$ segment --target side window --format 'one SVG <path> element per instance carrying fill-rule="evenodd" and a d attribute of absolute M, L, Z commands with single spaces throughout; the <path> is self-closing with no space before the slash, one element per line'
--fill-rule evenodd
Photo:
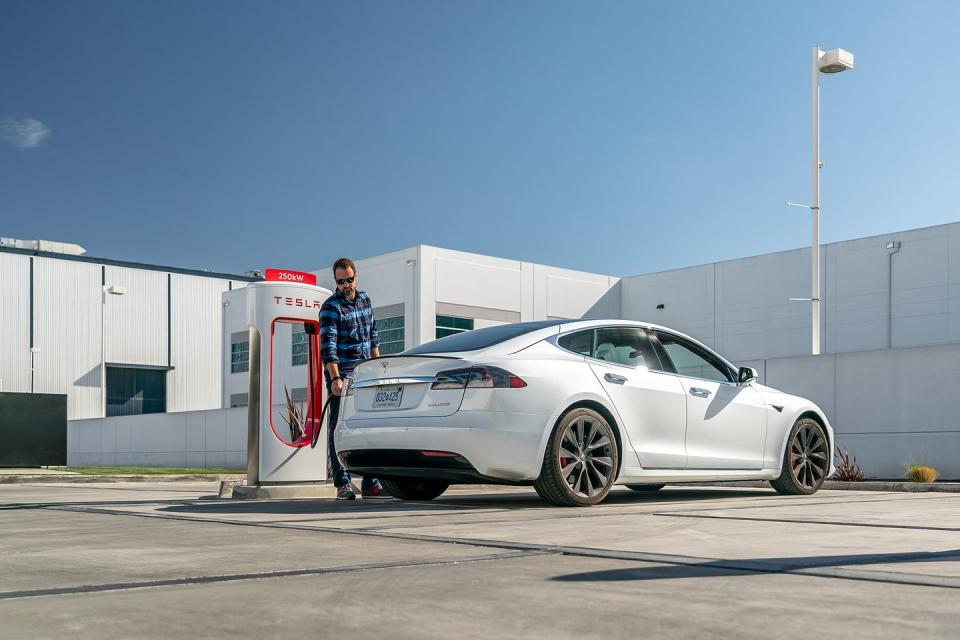
<path fill-rule="evenodd" d="M 663 348 L 679 375 L 725 382 L 734 382 L 727 366 L 697 346 L 672 335 L 658 332 L 657 336 Z"/>
<path fill-rule="evenodd" d="M 660 369 L 660 363 L 647 335 L 643 329 L 631 327 L 611 327 L 597 329 L 592 355 L 596 359 L 632 366 L 645 366 L 651 369 Z"/>
<path fill-rule="evenodd" d="M 591 328 L 590 330 L 583 331 L 563 336 L 558 339 L 558 345 L 567 350 L 585 356 L 591 356 L 592 352 L 593 331 Z"/>

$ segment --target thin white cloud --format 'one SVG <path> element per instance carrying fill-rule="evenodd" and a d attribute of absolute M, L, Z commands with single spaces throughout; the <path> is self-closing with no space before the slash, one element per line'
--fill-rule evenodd
<path fill-rule="evenodd" d="M 31 118 L 25 118 L 21 120 L 10 118 L 2 118 L 0 122 L 0 140 L 22 149 L 37 148 L 51 132 L 50 128 L 41 121 Z"/>

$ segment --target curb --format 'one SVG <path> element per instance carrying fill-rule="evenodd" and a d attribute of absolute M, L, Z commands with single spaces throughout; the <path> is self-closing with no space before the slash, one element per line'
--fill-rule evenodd
<path fill-rule="evenodd" d="M 150 482 L 203 482 L 244 481 L 247 476 L 240 474 L 202 474 L 180 475 L 147 474 L 143 475 L 87 475 L 75 473 L 62 475 L 48 474 L 38 474 L 34 475 L 26 474 L 0 476 L 0 484 L 69 483 L 85 484 L 90 483 Z"/>

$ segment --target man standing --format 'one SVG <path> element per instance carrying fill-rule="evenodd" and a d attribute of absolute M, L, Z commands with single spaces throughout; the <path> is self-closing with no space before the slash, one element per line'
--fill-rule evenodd
<path fill-rule="evenodd" d="M 327 391 L 330 396 L 328 428 L 328 455 L 333 480 L 337 490 L 337 500 L 354 500 L 356 496 L 351 488 L 350 477 L 341 465 L 336 453 L 334 441 L 334 430 L 338 420 L 341 396 L 344 388 L 344 378 L 351 374 L 358 363 L 369 358 L 379 357 L 379 337 L 370 298 L 366 293 L 357 289 L 356 269 L 353 261 L 347 258 L 340 258 L 332 265 L 337 290 L 322 306 L 320 313 L 321 356 L 324 362 Z M 384 495 L 379 480 L 363 476 L 360 495 L 365 498 L 375 498 Z"/>

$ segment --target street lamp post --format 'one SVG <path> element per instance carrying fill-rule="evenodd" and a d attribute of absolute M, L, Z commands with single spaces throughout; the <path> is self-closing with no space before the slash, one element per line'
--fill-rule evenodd
<path fill-rule="evenodd" d="M 819 227 L 820 212 L 819 173 L 822 167 L 819 150 L 819 73 L 837 73 L 854 68 L 854 55 L 842 49 L 835 49 L 825 52 L 815 45 L 812 51 L 812 202 L 810 206 L 812 213 L 811 303 L 812 329 L 812 355 L 820 355 L 821 349 L 820 320 L 821 316 L 820 293 L 820 260 Z"/>

